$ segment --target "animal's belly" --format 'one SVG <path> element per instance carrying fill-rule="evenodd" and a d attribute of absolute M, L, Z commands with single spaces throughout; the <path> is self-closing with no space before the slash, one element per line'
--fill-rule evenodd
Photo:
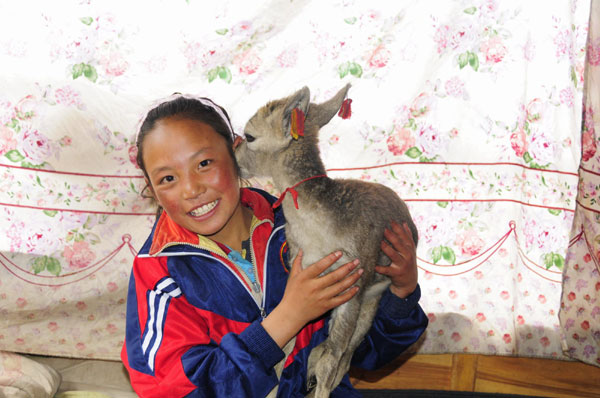
<path fill-rule="evenodd" d="M 341 231 L 336 231 L 332 228 L 327 226 L 325 221 L 314 226 L 289 224 L 286 228 L 286 233 L 291 256 L 289 260 L 293 260 L 301 248 L 303 252 L 303 266 L 305 268 L 337 250 L 341 250 L 343 254 L 342 258 L 335 263 L 330 269 L 330 271 L 351 260 L 351 253 L 356 253 L 353 241 Z"/>

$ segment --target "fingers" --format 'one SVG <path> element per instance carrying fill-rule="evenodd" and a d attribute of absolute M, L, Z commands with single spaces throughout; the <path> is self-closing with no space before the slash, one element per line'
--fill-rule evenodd
<path fill-rule="evenodd" d="M 410 229 L 406 223 L 401 226 L 395 222 L 391 222 L 391 228 L 384 228 L 384 236 L 386 240 L 390 243 L 393 248 L 399 251 L 405 248 L 411 249 L 415 247 Z"/>
<path fill-rule="evenodd" d="M 303 253 L 302 249 L 299 249 L 297 256 L 294 258 L 290 272 L 290 275 L 294 275 L 301 271 L 302 269 L 302 263 Z"/>
<path fill-rule="evenodd" d="M 363 273 L 363 269 L 358 269 L 357 272 L 348 275 L 348 272 L 350 272 L 359 264 L 347 263 L 351 266 L 344 266 L 334 272 L 327 275 L 327 277 L 333 276 L 338 271 L 345 271 L 342 273 L 338 273 L 339 278 L 335 279 L 333 283 L 324 288 L 324 292 L 325 296 L 330 297 L 335 297 L 339 295 L 344 292 L 355 284 L 359 279 Z M 358 290 L 358 287 L 355 288 Z"/>
<path fill-rule="evenodd" d="M 337 251 L 330 254 L 313 264 L 306 269 L 308 277 L 316 277 L 322 273 L 332 265 L 340 258 L 342 257 L 342 251 Z"/>

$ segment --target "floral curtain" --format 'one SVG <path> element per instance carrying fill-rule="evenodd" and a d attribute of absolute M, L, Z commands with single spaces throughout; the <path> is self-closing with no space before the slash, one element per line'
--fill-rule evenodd
<path fill-rule="evenodd" d="M 561 299 L 560 320 L 562 328 L 562 337 L 563 349 L 569 356 L 600 367 L 600 225 L 598 196 L 600 169 L 600 158 L 597 152 L 598 133 L 600 129 L 598 118 L 600 111 L 600 2 L 594 0 L 591 4 L 585 71 L 583 106 L 583 119 L 581 135 L 582 157 L 579 172 L 579 182 L 576 208 L 572 230 L 572 243 L 569 247 L 566 266 L 563 275 L 563 286 Z"/>
<path fill-rule="evenodd" d="M 581 207 L 595 190 L 591 183 L 578 183 L 580 174 L 594 178 L 595 140 L 591 104 L 587 101 L 583 137 L 583 166 L 580 170 L 583 87 L 599 48 L 595 40 L 586 46 L 591 3 L 581 0 L 556 2 L 504 0 L 410 1 L 309 0 L 248 2 L 235 0 L 208 3 L 198 0 L 127 2 L 112 0 L 71 0 L 57 4 L 43 1 L 0 3 L 0 229 L 6 233 L 0 238 L 0 350 L 116 360 L 123 340 L 126 291 L 132 259 L 152 227 L 154 207 L 139 196 L 144 182 L 135 164 L 135 127 L 143 110 L 157 98 L 179 91 L 206 95 L 227 108 L 238 133 L 258 106 L 308 85 L 315 102 L 324 100 L 350 81 L 353 116 L 347 120 L 336 118 L 321 130 L 320 147 L 330 177 L 357 178 L 389 185 L 408 203 L 420 233 L 418 256 L 423 306 L 431 321 L 424 340 L 415 349 L 423 353 L 459 352 L 561 358 L 584 353 L 598 331 L 593 283 L 567 288 L 582 302 L 573 308 L 567 292 L 561 312 L 561 283 L 594 274 L 596 252 L 576 261 L 588 245 L 595 245 L 595 215 Z M 252 182 L 272 192 L 268 179 Z M 575 314 L 582 307 L 586 317 Z"/>

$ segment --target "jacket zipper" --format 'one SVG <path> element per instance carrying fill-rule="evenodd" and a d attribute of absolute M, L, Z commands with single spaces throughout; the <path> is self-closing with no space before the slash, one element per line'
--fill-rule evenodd
<path fill-rule="evenodd" d="M 265 309 L 265 291 L 261 291 L 260 286 L 257 282 L 252 284 L 254 291 L 261 294 L 260 303 L 255 302 L 253 294 L 248 291 L 244 282 L 224 261 L 220 260 L 221 254 L 215 252 L 202 246 L 189 243 L 190 242 L 169 242 L 159 250 L 155 256 L 160 256 L 163 250 L 169 247 L 179 245 L 185 245 L 200 249 L 216 255 L 218 257 L 210 257 L 202 253 L 184 253 L 187 255 L 197 255 L 215 259 L 228 269 L 239 281 L 255 303 L 260 311 L 261 318 L 263 319 L 267 316 Z M 271 222 L 267 220 L 263 220 L 251 228 L 249 235 L 250 243 L 250 248 L 252 263 L 252 269 L 256 279 L 258 282 L 258 273 L 255 265 L 256 261 L 253 248 L 252 237 L 254 230 L 260 225 L 266 222 Z M 265 249 L 265 260 L 263 272 L 263 285 L 266 291 L 266 274 L 267 252 Z M 267 250 L 275 229 L 273 230 L 269 237 L 266 247 Z"/>

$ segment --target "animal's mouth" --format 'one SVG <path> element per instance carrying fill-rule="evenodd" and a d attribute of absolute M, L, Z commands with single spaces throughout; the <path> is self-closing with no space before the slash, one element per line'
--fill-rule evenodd
<path fill-rule="evenodd" d="M 208 213 L 216 207 L 219 202 L 218 198 L 217 200 L 214 201 L 201 206 L 194 209 L 187 214 L 189 214 L 194 217 L 199 217 L 204 215 Z"/>

